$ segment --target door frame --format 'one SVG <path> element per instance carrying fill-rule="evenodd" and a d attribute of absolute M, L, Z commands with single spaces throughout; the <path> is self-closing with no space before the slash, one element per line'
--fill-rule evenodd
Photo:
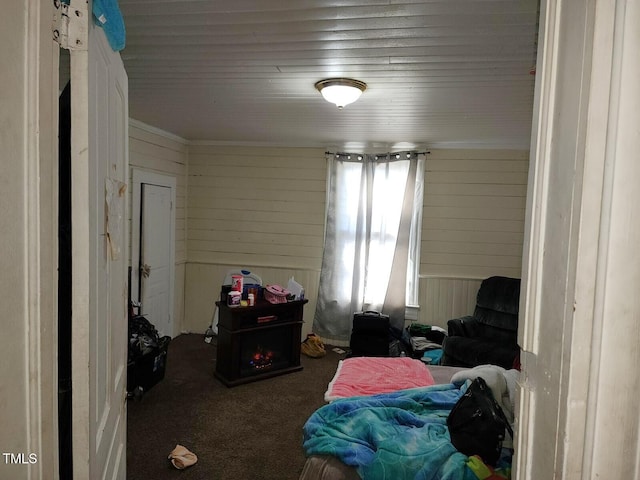
<path fill-rule="evenodd" d="M 14 293 L 5 291 L 1 294 L 4 310 L 8 316 L 3 324 L 4 342 L 0 341 L 3 350 L 2 359 L 14 376 L 10 393 L 13 397 L 3 409 L 5 433 L 0 434 L 0 443 L 7 446 L 18 445 L 26 452 L 37 454 L 37 462 L 21 466 L 19 470 L 12 470 L 17 478 L 43 478 L 58 470 L 58 440 L 57 417 L 58 406 L 57 341 L 58 235 L 57 222 L 58 198 L 58 128 L 59 46 L 51 37 L 51 23 L 54 13 L 53 3 L 29 0 L 16 8 L 4 8 L 3 26 L 19 43 L 12 44 L 8 63 L 2 68 L 19 70 L 25 84 L 22 92 L 11 92 L 17 100 L 3 107 L 15 117 L 15 123 L 6 130 L 11 139 L 2 149 L 15 147 L 8 179 L 22 179 L 16 189 L 21 195 L 23 217 L 14 217 L 3 210 L 3 219 L 22 218 L 22 222 L 15 222 L 14 240 L 23 239 L 23 250 L 11 249 L 12 242 L 7 242 L 12 255 L 9 265 L 19 263 L 24 275 L 16 292 L 21 291 L 22 295 L 9 298 Z M 12 351 L 19 351 L 23 354 L 12 357 Z M 0 472 L 9 467 L 3 463 Z M 22 176 L 16 173 L 22 167 Z"/>
<path fill-rule="evenodd" d="M 640 333 L 637 293 L 640 286 L 637 247 L 640 237 L 637 209 L 640 193 L 634 184 L 640 173 L 636 159 L 640 140 L 637 135 L 639 95 L 636 87 L 640 66 L 634 46 L 640 36 L 640 6 L 631 0 L 611 0 L 582 3 L 565 0 L 542 0 L 541 7 L 539 45 L 522 276 L 519 343 L 522 347 L 523 374 L 520 381 L 514 468 L 515 479 L 543 478 L 564 479 L 601 478 L 632 478 L 638 470 L 638 433 L 636 388 L 640 377 L 633 367 L 637 362 L 635 341 Z M 611 388 L 620 385 L 614 396 Z"/>
<path fill-rule="evenodd" d="M 140 257 L 140 247 L 141 235 L 140 226 L 142 191 L 142 184 L 151 184 L 170 188 L 171 192 L 170 245 L 169 274 L 169 311 L 172 331 L 168 333 L 173 337 L 175 333 L 176 326 L 174 321 L 175 317 L 174 307 L 175 301 L 175 218 L 176 192 L 177 178 L 172 176 L 137 168 L 132 168 L 131 243 L 131 299 L 136 302 L 140 300 L 139 295 L 140 277 L 138 268 Z"/>

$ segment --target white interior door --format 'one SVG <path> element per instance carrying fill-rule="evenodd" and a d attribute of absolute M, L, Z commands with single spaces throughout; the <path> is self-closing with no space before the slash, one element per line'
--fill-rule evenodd
<path fill-rule="evenodd" d="M 172 260 L 172 227 L 171 223 L 172 213 L 172 192 L 170 187 L 144 183 L 141 186 L 141 222 L 140 257 L 141 311 L 150 322 L 154 324 L 160 335 L 168 335 L 173 337 L 171 273 Z"/>
<path fill-rule="evenodd" d="M 87 50 L 71 51 L 72 119 L 72 208 L 73 294 L 72 363 L 73 400 L 72 405 L 74 479 L 122 479 L 126 477 L 126 407 L 128 223 L 126 186 L 128 167 L 128 91 L 126 74 L 119 54 L 111 50 L 102 30 L 89 22 Z"/>

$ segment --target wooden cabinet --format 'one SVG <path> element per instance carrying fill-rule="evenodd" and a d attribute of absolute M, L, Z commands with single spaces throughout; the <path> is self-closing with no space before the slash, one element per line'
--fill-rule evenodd
<path fill-rule="evenodd" d="M 278 304 L 272 304 L 263 300 L 251 307 L 228 307 L 224 302 L 216 302 L 219 310 L 217 353 L 215 376 L 229 387 L 301 370 L 300 359 L 301 332 L 303 317 L 303 308 L 308 299 Z"/>

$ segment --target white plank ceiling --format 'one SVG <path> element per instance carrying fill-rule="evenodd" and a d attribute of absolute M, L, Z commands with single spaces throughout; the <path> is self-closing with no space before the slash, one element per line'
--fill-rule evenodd
<path fill-rule="evenodd" d="M 127 31 L 127 45 L 122 54 L 129 79 L 131 117 L 185 138 L 241 145 L 283 145 L 346 149 L 391 149 L 433 147 L 482 147 L 529 148 L 534 85 L 535 77 L 529 73 L 535 62 L 538 0 L 147 0 L 119 0 Z M 323 100 L 313 84 L 319 80 L 332 77 L 353 77 L 369 84 L 359 101 L 341 110 Z"/>

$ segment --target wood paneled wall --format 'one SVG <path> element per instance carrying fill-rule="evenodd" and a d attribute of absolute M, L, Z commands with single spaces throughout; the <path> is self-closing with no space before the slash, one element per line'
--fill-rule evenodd
<path fill-rule="evenodd" d="M 438 326 L 446 329 L 448 320 L 472 314 L 475 308 L 477 295 L 482 279 L 425 276 L 420 278 L 420 309 L 418 315 L 418 322 Z"/>
<path fill-rule="evenodd" d="M 319 269 L 322 255 L 325 214 L 326 164 L 323 151 L 319 149 L 228 147 L 195 144 L 189 150 L 188 247 L 190 261 L 224 264 L 244 264 L 281 267 Z"/>
<path fill-rule="evenodd" d="M 421 274 L 430 276 L 484 278 L 493 275 L 520 277 L 523 241 L 528 168 L 528 152 L 509 150 L 432 150 L 426 162 L 421 260 Z"/>
<path fill-rule="evenodd" d="M 188 149 L 186 141 L 134 120 L 130 120 L 129 131 L 129 163 L 131 168 L 138 168 L 176 178 L 176 204 L 175 243 L 174 320 L 174 331 L 184 331 L 184 303 L 185 265 L 187 260 L 186 239 L 187 169 Z M 130 206 L 132 188 L 129 188 Z M 130 225 L 129 232 L 133 232 Z"/>
<path fill-rule="evenodd" d="M 326 196 L 326 161 L 321 149 L 214 146 L 202 143 L 189 145 L 187 238 L 188 264 L 185 274 L 185 330 L 203 333 L 210 323 L 220 285 L 227 271 L 242 267 L 262 275 L 264 283 L 285 283 L 292 274 L 306 289 L 310 302 L 305 309 L 305 333 L 311 329 L 322 257 Z M 528 160 L 528 152 L 507 150 L 461 150 L 432 150 L 426 162 L 422 241 L 419 322 L 444 326 L 449 318 L 472 312 L 480 279 L 493 275 L 520 277 Z"/>
<path fill-rule="evenodd" d="M 187 330 L 201 332 L 210 324 L 215 301 L 218 297 L 221 284 L 227 271 L 240 268 L 245 268 L 261 276 L 264 284 L 277 283 L 285 285 L 291 275 L 307 289 L 310 301 L 304 309 L 305 324 L 302 333 L 311 332 L 323 247 L 326 189 L 326 162 L 323 150 L 308 148 L 229 147 L 195 143 L 189 146 L 188 238 L 187 243 L 189 264 L 186 273 L 186 308 L 185 325 Z"/>

